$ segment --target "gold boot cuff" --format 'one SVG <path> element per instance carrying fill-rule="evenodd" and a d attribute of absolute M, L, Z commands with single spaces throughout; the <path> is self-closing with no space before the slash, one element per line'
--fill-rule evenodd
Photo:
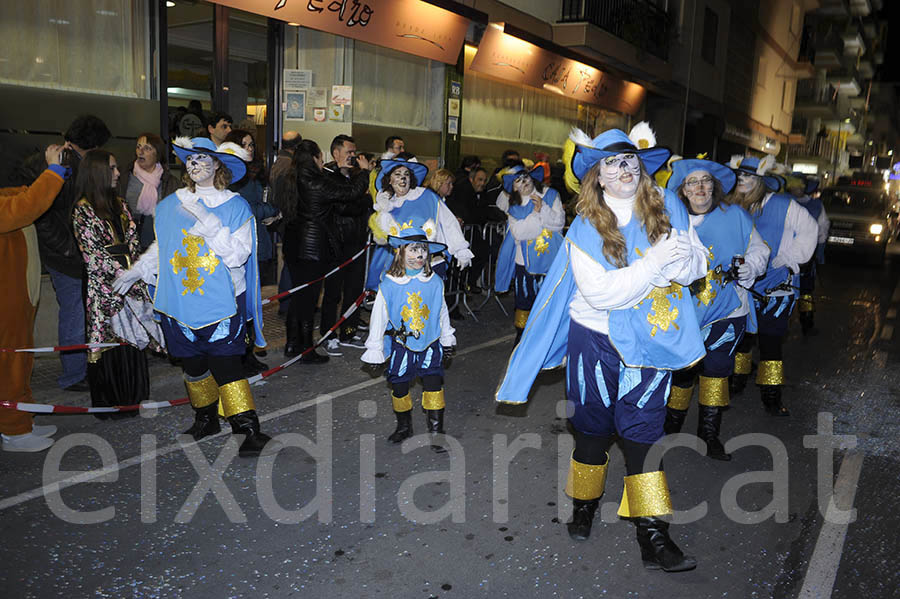
<path fill-rule="evenodd" d="M 740 374 L 749 375 L 752 367 L 752 357 L 750 352 L 738 352 L 735 354 L 734 369 L 734 374 Z"/>
<path fill-rule="evenodd" d="M 646 517 L 672 514 L 672 508 L 669 490 L 667 484 L 665 475 L 662 470 L 629 476 L 625 476 L 622 500 L 618 512 L 619 517 Z"/>
<path fill-rule="evenodd" d="M 524 329 L 526 325 L 530 311 L 516 309 L 514 316 L 514 326 L 519 329 Z"/>
<path fill-rule="evenodd" d="M 685 388 L 672 385 L 667 405 L 670 408 L 682 411 L 688 410 L 693 393 L 694 388 L 692 384 L 689 388 Z"/>
<path fill-rule="evenodd" d="M 412 402 L 411 397 L 408 392 L 405 396 L 401 397 L 397 397 L 392 394 L 392 400 L 393 410 L 396 412 L 407 412 L 412 410 Z"/>
<path fill-rule="evenodd" d="M 249 383 L 245 378 L 220 387 L 219 390 L 223 411 L 223 415 L 227 418 L 234 415 L 255 409 L 253 397 Z"/>
<path fill-rule="evenodd" d="M 604 491 L 607 474 L 608 458 L 607 453 L 607 464 L 599 465 L 590 465 L 581 463 L 572 458 L 570 462 L 565 493 L 574 499 L 583 500 L 592 500 L 601 497 Z"/>
<path fill-rule="evenodd" d="M 803 294 L 799 296 L 798 305 L 798 312 L 814 312 L 814 298 L 812 294 Z"/>
<path fill-rule="evenodd" d="M 783 362 L 779 360 L 761 360 L 758 366 L 758 370 L 756 379 L 756 383 L 760 385 L 780 385 L 784 383 L 783 366 Z"/>
<path fill-rule="evenodd" d="M 422 405 L 425 410 L 437 410 L 445 408 L 444 391 L 443 389 L 436 391 L 423 391 Z"/>
<path fill-rule="evenodd" d="M 185 380 L 185 386 L 192 408 L 202 408 L 211 405 L 219 399 L 219 388 L 214 378 L 211 374 L 206 377 L 197 381 L 191 381 Z"/>
<path fill-rule="evenodd" d="M 729 390 L 727 377 L 710 377 L 700 376 L 699 381 L 699 404 L 704 406 L 727 407 L 729 404 Z"/>

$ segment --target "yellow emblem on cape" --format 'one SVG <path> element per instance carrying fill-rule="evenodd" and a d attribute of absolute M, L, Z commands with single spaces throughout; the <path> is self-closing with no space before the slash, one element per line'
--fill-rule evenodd
<path fill-rule="evenodd" d="M 534 240 L 534 246 L 536 254 L 540 256 L 548 251 L 549 245 L 549 240 L 552 238 L 553 234 L 552 232 L 545 228 L 541 232 L 539 236 Z"/>
<path fill-rule="evenodd" d="M 710 255 L 707 261 L 708 270 L 704 279 L 700 279 L 695 282 L 696 287 L 692 286 L 692 291 L 698 300 L 698 306 L 701 304 L 708 306 L 717 295 L 717 290 L 713 283 L 718 283 L 718 287 L 722 287 L 724 274 L 720 269 L 714 269 L 710 268 L 711 264 L 714 259 L 713 246 L 708 247 Z"/>
<path fill-rule="evenodd" d="M 409 229 L 414 227 L 412 219 L 404 223 L 400 223 L 398 227 L 398 225 L 392 225 L 390 229 L 389 234 L 393 236 L 398 236 L 399 232 L 404 230 Z"/>
<path fill-rule="evenodd" d="M 206 256 L 199 256 L 200 247 L 205 245 L 204 239 L 199 236 L 189 235 L 186 230 L 182 228 L 182 232 L 185 236 L 182 243 L 186 248 L 186 254 L 182 255 L 177 249 L 169 262 L 173 268 L 173 273 L 178 274 L 181 269 L 186 269 L 185 277 L 182 281 L 184 288 L 182 295 L 199 291 L 200 296 L 204 294 L 202 286 L 206 280 L 200 276 L 200 269 L 205 268 L 208 274 L 212 274 L 220 261 L 215 255 L 211 248 Z"/>
<path fill-rule="evenodd" d="M 407 292 L 407 305 L 402 308 L 401 313 L 401 318 L 408 323 L 409 328 L 417 337 L 424 330 L 425 324 L 430 314 L 430 311 L 427 305 L 423 303 L 420 292 L 415 292 L 411 293 Z"/>
<path fill-rule="evenodd" d="M 679 312 L 678 308 L 671 305 L 671 301 L 668 296 L 672 295 L 674 299 L 681 299 L 683 295 L 682 286 L 677 283 L 672 283 L 667 287 L 654 287 L 647 297 L 633 308 L 637 309 L 647 301 L 651 300 L 651 311 L 647 315 L 647 320 L 653 327 L 650 333 L 653 338 L 659 329 L 666 331 L 672 325 L 676 330 L 680 329 L 676 322 Z M 644 254 L 639 248 L 635 248 L 635 252 L 642 258 Z"/>

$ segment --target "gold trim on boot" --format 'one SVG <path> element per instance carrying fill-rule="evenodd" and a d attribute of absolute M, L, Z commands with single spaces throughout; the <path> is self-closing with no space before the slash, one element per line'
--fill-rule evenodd
<path fill-rule="evenodd" d="M 600 498 L 604 491 L 606 482 L 608 462 L 609 458 L 607 453 L 607 463 L 602 465 L 591 465 L 580 463 L 571 457 L 565 492 L 568 496 L 580 500 L 591 500 Z"/>
<path fill-rule="evenodd" d="M 227 384 L 220 387 L 219 391 L 224 417 L 228 418 L 234 415 L 256 409 L 249 383 L 247 379 L 242 379 Z"/>
<path fill-rule="evenodd" d="M 729 390 L 727 377 L 706 377 L 701 375 L 699 378 L 699 404 L 704 406 L 727 407 L 729 404 Z"/>
<path fill-rule="evenodd" d="M 619 516 L 625 518 L 659 516 L 673 513 L 670 495 L 664 471 L 653 471 L 624 477 L 624 484 L 622 500 L 618 512 Z"/>
<path fill-rule="evenodd" d="M 815 307 L 814 298 L 812 294 L 803 294 L 799 297 L 797 306 L 798 308 L 798 312 L 813 312 Z"/>
<path fill-rule="evenodd" d="M 185 379 L 185 386 L 192 408 L 202 408 L 210 405 L 219 399 L 219 388 L 212 374 L 208 374 L 205 378 L 199 380 L 193 381 Z"/>
<path fill-rule="evenodd" d="M 683 411 L 688 410 L 693 395 L 694 387 L 692 384 L 689 388 L 685 388 L 674 385 L 672 385 L 667 405 L 670 408 Z"/>
<path fill-rule="evenodd" d="M 738 352 L 735 354 L 734 367 L 734 374 L 740 374 L 749 375 L 752 368 L 752 356 L 751 352 Z"/>
<path fill-rule="evenodd" d="M 760 385 L 780 385 L 784 383 L 783 364 L 782 360 L 761 360 L 758 366 L 758 370 L 756 379 L 756 383 Z"/>
<path fill-rule="evenodd" d="M 520 329 L 524 329 L 526 325 L 530 312 L 526 310 L 516 309 L 514 315 L 514 326 Z"/>
<path fill-rule="evenodd" d="M 443 389 L 436 391 L 423 391 L 422 405 L 425 410 L 439 410 L 445 408 L 444 391 Z"/>
<path fill-rule="evenodd" d="M 393 410 L 396 412 L 407 412 L 412 410 L 412 402 L 410 393 L 408 393 L 402 397 L 398 397 L 392 394 L 391 394 Z"/>

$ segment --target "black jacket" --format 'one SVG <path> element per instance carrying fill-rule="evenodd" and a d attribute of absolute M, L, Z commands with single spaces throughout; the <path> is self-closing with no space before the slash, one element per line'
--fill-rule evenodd
<path fill-rule="evenodd" d="M 349 179 L 339 178 L 330 173 L 320 171 L 313 167 L 307 167 L 296 173 L 298 197 L 283 200 L 297 202 L 297 215 L 285 224 L 283 251 L 286 260 L 325 261 L 334 261 L 345 254 L 337 220 L 338 217 L 357 216 L 361 213 L 360 203 L 354 199 L 365 193 L 368 186 L 368 171 L 361 171 Z"/>
<path fill-rule="evenodd" d="M 342 210 L 334 215 L 339 239 L 343 247 L 343 257 L 348 257 L 358 251 L 366 242 L 368 235 L 368 217 L 374 210 L 373 200 L 369 194 L 367 185 L 363 191 L 355 196 L 346 198 L 346 203 Z M 345 176 L 333 161 L 325 166 L 325 172 L 335 178 L 336 184 L 341 185 L 345 184 L 358 174 L 359 169 L 352 169 L 350 177 Z M 367 171 L 367 183 L 369 172 Z"/>
<path fill-rule="evenodd" d="M 72 158 L 69 165 L 72 171 L 50 208 L 35 221 L 41 259 L 44 266 L 74 278 L 83 279 L 84 262 L 75 239 L 72 220 L 72 211 L 77 198 L 75 184 L 80 157 L 74 152 L 70 152 Z"/>

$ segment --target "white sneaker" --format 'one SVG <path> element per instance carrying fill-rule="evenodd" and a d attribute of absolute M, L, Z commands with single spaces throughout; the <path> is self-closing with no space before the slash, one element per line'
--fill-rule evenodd
<path fill-rule="evenodd" d="M 338 340 L 334 338 L 329 338 L 323 346 L 325 352 L 330 356 L 343 356 L 342 352 L 340 348 L 340 344 Z"/>
<path fill-rule="evenodd" d="M 366 349 L 365 341 L 359 334 L 354 334 L 351 338 L 340 340 L 339 343 L 341 346 L 350 347 L 361 349 Z"/>
<path fill-rule="evenodd" d="M 32 430 L 32 434 L 36 435 L 40 437 L 50 437 L 57 433 L 57 426 L 53 425 L 40 425 L 34 424 Z"/>
<path fill-rule="evenodd" d="M 33 432 L 19 435 L 2 435 L 2 450 L 10 452 L 37 452 L 44 451 L 54 444 L 54 440 L 36 435 Z"/>

